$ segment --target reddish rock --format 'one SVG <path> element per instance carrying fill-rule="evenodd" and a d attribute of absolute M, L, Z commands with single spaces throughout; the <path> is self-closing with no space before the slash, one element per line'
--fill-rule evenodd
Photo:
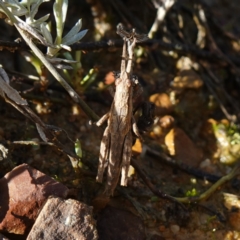
<path fill-rule="evenodd" d="M 1 208 L 0 215 L 0 231 L 3 231 L 16 234 L 24 234 L 28 232 L 33 224 L 36 218 L 40 208 L 49 195 L 53 195 L 62 197 L 66 197 L 68 190 L 64 185 L 54 180 L 50 177 L 26 164 L 23 164 L 13 169 L 10 173 L 9 171 L 0 181 L 0 190 L 1 188 L 0 203 Z"/>
<path fill-rule="evenodd" d="M 108 72 L 105 77 L 105 84 L 109 85 L 113 83 L 115 80 L 115 78 L 113 72 Z"/>
<path fill-rule="evenodd" d="M 95 222 L 92 216 L 92 207 L 89 206 L 76 200 L 71 199 L 65 200 L 60 198 L 54 197 L 50 197 L 44 205 L 32 229 L 27 238 L 27 240 L 55 240 L 59 239 L 74 240 L 94 240 L 98 238 Z"/>

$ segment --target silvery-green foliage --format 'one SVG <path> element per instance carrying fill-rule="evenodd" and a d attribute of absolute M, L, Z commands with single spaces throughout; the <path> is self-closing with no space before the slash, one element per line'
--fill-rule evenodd
<path fill-rule="evenodd" d="M 62 44 L 66 45 L 70 45 L 81 40 L 85 35 L 87 32 L 87 30 L 82 30 L 84 31 L 79 32 L 82 26 L 82 20 L 80 20 L 82 19 L 78 20 L 74 27 L 64 36 L 62 40 Z"/>
<path fill-rule="evenodd" d="M 24 16 L 28 12 L 26 8 L 16 0 L 5 0 L 1 1 L 5 4 L 5 6 L 9 8 L 13 15 L 18 16 Z"/>
<path fill-rule="evenodd" d="M 46 23 L 42 23 L 40 27 L 42 33 L 44 37 L 47 41 L 48 42 L 52 44 L 53 42 L 52 36 L 49 30 L 46 26 L 47 24 Z"/>
<path fill-rule="evenodd" d="M 29 36 L 38 40 L 44 45 L 48 47 L 48 51 L 47 52 L 48 58 L 54 58 L 62 47 L 68 51 L 72 49 L 68 46 L 80 41 L 84 37 L 87 32 L 87 30 L 80 31 L 82 24 L 81 18 L 77 22 L 67 34 L 63 38 L 62 36 L 66 19 L 68 7 L 68 0 L 56 0 L 53 6 L 53 11 L 56 23 L 56 31 L 57 35 L 55 40 L 53 40 L 50 30 L 49 30 L 47 21 L 50 14 L 48 14 L 38 19 L 34 19 L 37 13 L 40 5 L 44 2 L 50 1 L 48 0 L 24 0 L 20 1 L 16 0 L 2 0 L 0 3 L 0 11 L 4 12 L 2 4 L 7 8 L 14 18 L 14 24 L 21 28 L 26 32 L 28 32 Z M 19 18 L 25 16 L 25 21 Z M 10 18 L 9 14 L 5 14 Z"/>
<path fill-rule="evenodd" d="M 79 41 L 84 37 L 87 32 L 87 30 L 80 31 L 81 27 L 82 27 L 82 23 L 81 19 L 77 21 L 77 22 L 69 32 L 63 37 L 62 36 L 67 13 L 68 5 L 68 0 L 56 0 L 53 7 L 54 17 L 55 15 L 56 27 L 57 35 L 54 43 L 63 48 L 69 51 L 70 50 L 69 45 L 71 45 Z M 59 49 L 48 48 L 47 54 L 50 56 L 55 56 L 60 49 L 58 48 Z"/>
<path fill-rule="evenodd" d="M 66 64 L 73 64 L 77 63 L 77 61 L 71 60 L 61 58 L 57 58 L 53 57 L 55 58 L 47 58 L 49 62 L 51 62 L 56 68 L 63 69 L 67 69 L 69 70 L 74 69 L 69 65 Z"/>
<path fill-rule="evenodd" d="M 53 11 L 57 27 L 57 36 L 56 40 L 59 45 L 60 43 L 60 41 L 58 41 L 62 38 L 62 34 L 66 18 L 68 6 L 68 0 L 56 0 L 53 6 Z"/>

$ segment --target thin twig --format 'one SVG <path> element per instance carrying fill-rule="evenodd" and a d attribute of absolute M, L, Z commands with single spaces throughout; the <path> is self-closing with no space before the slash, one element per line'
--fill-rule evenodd
<path fill-rule="evenodd" d="M 175 197 L 170 196 L 170 198 L 174 198 L 175 201 L 178 201 L 182 203 L 193 203 L 201 201 L 208 198 L 220 187 L 227 182 L 231 180 L 239 174 L 240 167 L 240 163 L 238 160 L 238 164 L 234 167 L 230 173 L 222 177 L 219 177 L 215 176 L 215 179 L 216 181 L 208 190 L 201 194 L 197 197 L 185 197 L 181 198 Z M 178 164 L 172 159 L 169 157 L 159 152 L 149 149 L 148 150 L 148 151 L 155 155 L 160 157 L 161 158 L 167 158 L 167 160 L 165 160 L 165 162 L 172 165 L 173 163 L 179 168 L 182 164 L 183 163 Z M 209 174 L 204 176 L 204 179 L 208 179 L 209 180 L 208 178 L 211 177 L 211 181 L 213 176 Z M 133 163 L 134 169 L 136 166 L 137 168 L 136 164 Z M 188 169 L 181 169 L 185 171 Z M 137 172 L 140 171 L 136 168 Z"/>
<path fill-rule="evenodd" d="M 145 29 L 144 28 L 144 24 L 138 19 L 140 18 L 135 17 L 135 15 L 131 13 L 127 7 L 126 7 L 122 1 L 113 1 L 112 0 L 108 1 L 112 6 L 118 13 L 125 22 L 125 23 L 129 21 L 130 23 L 131 21 L 132 25 L 136 27 L 139 31 L 144 32 L 147 30 Z"/>
<path fill-rule="evenodd" d="M 183 44 L 179 43 L 168 43 L 161 41 L 163 40 L 155 39 L 150 39 L 146 41 L 138 43 L 137 45 L 150 47 L 148 48 L 153 49 L 166 50 L 187 53 L 191 53 L 199 57 L 215 59 L 220 60 L 221 58 L 218 54 L 197 48 L 196 46 Z M 123 40 L 113 39 L 109 39 L 108 41 L 88 42 L 74 43 L 76 44 L 71 45 L 71 49 L 73 50 L 92 51 L 98 51 L 102 49 L 117 48 L 122 48 L 123 44 Z M 4 47 L 20 49 L 29 49 L 28 45 L 24 43 L 20 43 L 0 40 L 0 47 Z M 42 47 L 42 45 L 38 45 L 38 47 Z M 233 61 L 237 61 L 237 59 L 233 59 Z M 237 62 L 240 64 L 240 61 Z"/>
<path fill-rule="evenodd" d="M 180 205 L 185 211 L 187 211 L 186 207 L 175 198 L 163 192 L 159 189 L 158 189 L 153 185 L 148 177 L 139 166 L 139 165 L 136 160 L 132 158 L 131 161 L 131 165 L 134 167 L 138 174 L 144 182 L 149 189 L 157 196 L 161 198 L 163 198 Z"/>
<path fill-rule="evenodd" d="M 175 2 L 175 0 L 168 0 L 162 1 L 152 0 L 153 3 L 156 8 L 158 9 L 157 12 L 155 20 L 148 34 L 149 38 L 153 38 L 159 27 L 163 21 L 167 13 L 173 5 Z"/>
<path fill-rule="evenodd" d="M 179 161 L 177 161 L 164 153 L 154 150 L 148 147 L 146 153 L 150 156 L 154 156 L 156 159 L 156 157 L 162 161 L 160 162 L 162 162 L 180 170 L 181 170 L 196 177 L 197 178 L 211 182 L 215 183 L 217 181 L 222 177 L 207 173 L 198 169 L 191 167 Z"/>
<path fill-rule="evenodd" d="M 223 185 L 231 180 L 238 175 L 239 175 L 240 165 L 240 163 L 238 163 L 231 171 L 230 173 L 224 176 L 220 179 L 208 189 L 208 190 L 201 194 L 197 197 L 192 197 L 176 198 L 174 198 L 180 202 L 185 203 L 197 202 L 208 199 L 215 191 Z"/>
<path fill-rule="evenodd" d="M 218 46 L 212 34 L 209 26 L 208 23 L 205 13 L 204 9 L 200 6 L 200 11 L 199 18 L 200 20 L 203 24 L 205 26 L 206 32 L 211 44 L 212 50 L 218 53 L 221 57 L 223 59 L 230 65 L 238 76 L 240 75 L 240 68 L 236 66 L 232 60 L 225 54 L 222 51 Z"/>
<path fill-rule="evenodd" d="M 204 62 L 202 61 L 200 61 L 202 66 L 207 73 L 209 74 L 210 78 L 214 80 L 216 82 L 217 86 L 217 87 L 221 87 L 221 90 L 222 92 L 225 96 L 228 101 L 238 114 L 240 112 L 238 107 L 235 103 L 233 99 L 231 97 L 227 92 L 224 87 L 220 84 L 220 80 L 217 77 L 211 70 L 209 67 L 205 66 Z M 231 118 L 232 120 L 232 115 Z M 214 85 L 213 87 L 215 87 Z"/>
<path fill-rule="evenodd" d="M 236 122 L 236 117 L 235 115 L 231 115 L 226 108 L 222 102 L 221 98 L 219 97 L 217 93 L 216 88 L 211 81 L 208 76 L 204 75 L 203 74 L 202 78 L 208 89 L 212 94 L 218 103 L 220 108 L 227 119 L 231 122 Z M 201 64 L 201 61 L 199 61 L 199 63 L 205 71 L 208 71 L 204 69 L 206 68 Z"/>

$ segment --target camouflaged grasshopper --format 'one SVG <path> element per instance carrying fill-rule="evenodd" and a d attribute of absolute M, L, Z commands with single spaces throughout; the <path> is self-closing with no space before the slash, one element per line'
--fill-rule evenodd
<path fill-rule="evenodd" d="M 100 147 L 98 172 L 96 180 L 102 182 L 104 171 L 106 167 L 108 168 L 107 175 L 107 182 L 105 190 L 106 195 L 112 195 L 116 187 L 121 173 L 121 185 L 126 186 L 132 151 L 132 130 L 141 139 L 133 114 L 133 89 L 135 84 L 138 84 L 132 80 L 131 76 L 133 61 L 133 53 L 136 43 L 147 39 L 147 35 L 140 35 L 136 33 L 134 29 L 129 33 L 123 29 L 122 25 L 120 23 L 117 27 L 117 32 L 124 40 L 120 73 L 115 81 L 115 92 L 110 111 L 101 118 L 96 124 L 98 126 L 102 125 L 107 119 L 108 125 L 104 132 Z"/>

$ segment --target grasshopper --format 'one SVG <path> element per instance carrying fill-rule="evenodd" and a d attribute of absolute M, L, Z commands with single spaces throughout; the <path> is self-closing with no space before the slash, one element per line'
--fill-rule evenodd
<path fill-rule="evenodd" d="M 126 32 L 120 23 L 117 27 L 117 33 L 122 37 L 124 42 L 123 47 L 121 66 L 120 73 L 115 81 L 115 92 L 110 111 L 101 118 L 96 124 L 98 126 L 102 125 L 107 120 L 107 126 L 104 132 L 100 147 L 99 161 L 97 178 L 95 179 L 99 182 L 102 182 L 104 171 L 107 166 L 107 182 L 105 190 L 105 195 L 113 195 L 114 190 L 116 187 L 121 173 L 121 186 L 127 186 L 127 180 L 132 152 L 132 131 L 141 139 L 133 114 L 133 89 L 136 82 L 132 81 L 131 76 L 133 61 L 133 51 L 137 42 L 147 39 L 146 35 L 139 35 L 134 30 L 130 33 Z"/>

